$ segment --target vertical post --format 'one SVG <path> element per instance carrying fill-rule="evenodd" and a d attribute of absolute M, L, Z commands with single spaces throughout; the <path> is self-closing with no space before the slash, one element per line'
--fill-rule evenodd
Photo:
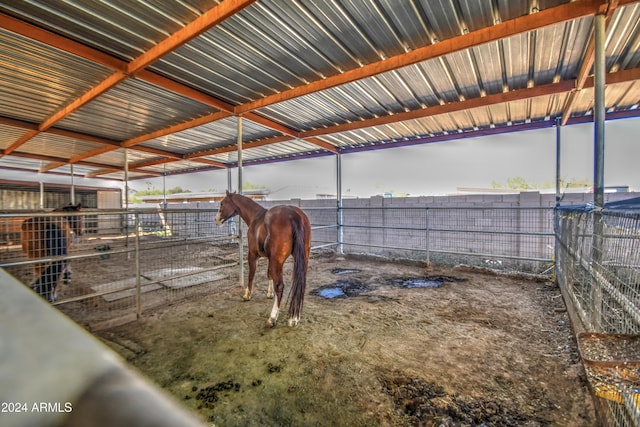
<path fill-rule="evenodd" d="M 343 227 L 342 184 L 342 169 L 341 154 L 337 152 L 336 157 L 336 169 L 337 201 L 337 236 L 338 244 L 337 251 L 341 256 L 344 252 L 343 247 Z"/>
<path fill-rule="evenodd" d="M 555 207 L 559 206 L 561 199 L 561 116 L 555 118 L 556 134 L 556 174 L 555 178 L 556 182 L 555 197 Z"/>
<path fill-rule="evenodd" d="M 602 264 L 603 233 L 602 210 L 604 206 L 604 150 L 605 102 L 604 98 L 605 86 L 605 15 L 599 14 L 594 17 L 595 49 L 594 72 L 595 76 L 594 95 L 594 199 L 592 253 L 592 264 L 594 272 L 598 272 Z M 593 306 L 592 321 L 592 327 L 598 332 L 603 332 L 602 317 L 602 290 L 599 281 L 592 278 L 592 302 Z"/>
<path fill-rule="evenodd" d="M 556 135 L 556 171 L 555 208 L 559 208 L 562 197 L 561 194 L 561 128 L 562 116 L 555 117 Z M 554 209 L 554 238 L 553 255 L 554 281 L 556 281 L 558 276 L 559 236 L 559 231 L 557 226 L 558 216 L 558 211 Z"/>
<path fill-rule="evenodd" d="M 124 153 L 124 169 L 125 191 L 125 209 L 128 210 L 128 196 L 129 192 L 128 179 L 128 150 L 129 149 L 125 148 Z"/>
<path fill-rule="evenodd" d="M 243 138 L 242 121 L 242 116 L 237 116 L 237 144 L 238 166 L 238 194 L 242 194 L 242 184 L 243 186 L 242 177 L 242 142 Z M 242 220 L 238 218 L 238 227 L 237 225 L 239 248 L 239 276 L 240 286 L 244 289 L 244 250 L 242 224 Z"/>
<path fill-rule="evenodd" d="M 125 148 L 124 153 L 124 169 L 125 191 L 125 208 L 126 212 L 124 215 L 125 241 L 126 248 L 129 248 L 129 237 L 130 231 L 129 218 L 129 214 L 128 212 L 129 208 L 128 193 L 129 195 L 128 176 L 128 148 Z M 137 221 L 134 221 L 134 226 L 137 234 L 138 226 Z M 130 260 L 130 252 L 127 252 L 127 259 Z M 137 277 L 136 280 L 140 280 Z"/>
<path fill-rule="evenodd" d="M 600 209 L 604 207 L 604 148 L 605 126 L 605 102 L 604 98 L 605 84 L 605 49 L 604 45 L 605 41 L 605 16 L 600 14 L 595 16 L 594 22 L 595 28 L 595 49 L 594 72 L 595 76 L 594 95 L 594 203 L 595 207 Z"/>
<path fill-rule="evenodd" d="M 140 260 L 140 256 L 139 243 L 140 237 L 139 216 L 136 212 L 134 221 L 135 227 L 135 250 L 136 290 L 135 295 L 136 315 L 137 319 L 141 317 L 141 281 Z"/>
<path fill-rule="evenodd" d="M 44 209 L 44 184 L 41 180 L 40 185 L 40 209 Z"/>
<path fill-rule="evenodd" d="M 426 253 L 426 265 L 430 267 L 430 246 L 429 219 L 429 208 L 425 206 L 425 217 L 426 239 L 425 245 Z"/>
<path fill-rule="evenodd" d="M 75 205 L 75 195 L 74 176 L 74 166 L 71 162 L 70 167 L 71 184 L 70 193 L 70 200 L 72 205 Z"/>
<path fill-rule="evenodd" d="M 163 207 L 162 205 L 163 210 L 166 210 L 167 206 L 166 189 L 166 163 L 164 163 L 163 166 L 162 180 L 163 186 Z"/>

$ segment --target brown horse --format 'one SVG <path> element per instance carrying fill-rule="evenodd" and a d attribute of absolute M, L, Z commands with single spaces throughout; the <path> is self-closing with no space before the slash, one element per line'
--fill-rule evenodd
<path fill-rule="evenodd" d="M 283 263 L 292 254 L 294 262 L 291 299 L 289 304 L 288 321 L 290 327 L 298 324 L 305 294 L 307 267 L 310 253 L 311 235 L 311 227 L 308 218 L 304 212 L 295 206 L 276 206 L 267 210 L 251 199 L 241 195 L 227 192 L 225 197 L 221 202 L 219 210 L 215 218 L 217 224 L 221 225 L 228 219 L 238 215 L 243 219 L 248 226 L 247 236 L 248 240 L 248 263 L 249 267 L 248 284 L 243 298 L 248 301 L 251 297 L 256 266 L 258 257 L 268 257 L 268 268 L 269 290 L 267 296 L 271 299 L 275 285 L 275 300 L 270 316 L 267 321 L 267 326 L 271 327 L 275 326 L 278 316 L 284 288 L 283 273 Z"/>
<path fill-rule="evenodd" d="M 71 215 L 67 216 L 36 217 L 25 220 L 21 227 L 21 239 L 23 252 L 31 259 L 56 257 L 68 255 L 72 233 L 79 237 L 82 233 L 83 222 L 81 216 Z M 64 282 L 69 284 L 71 272 L 66 260 L 55 260 L 49 263 L 43 262 L 34 264 L 34 271 L 36 279 L 31 285 L 34 290 L 49 301 L 54 302 L 56 298 L 56 289 L 60 276 L 64 272 Z M 71 205 L 56 209 L 52 212 L 79 212 L 82 204 Z"/>

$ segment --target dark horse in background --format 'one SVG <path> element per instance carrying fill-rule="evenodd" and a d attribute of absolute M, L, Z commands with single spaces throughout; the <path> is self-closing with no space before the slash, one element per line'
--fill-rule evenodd
<path fill-rule="evenodd" d="M 217 224 L 221 225 L 230 218 L 239 215 L 248 226 L 247 236 L 248 240 L 248 263 L 249 267 L 248 284 L 243 298 L 248 301 L 251 297 L 254 277 L 258 257 L 268 257 L 269 298 L 273 296 L 273 290 L 275 286 L 275 300 L 270 316 L 267 321 L 267 326 L 271 327 L 275 326 L 281 305 L 284 287 L 283 274 L 283 264 L 291 254 L 294 260 L 293 277 L 288 316 L 289 327 L 296 325 L 299 321 L 305 293 L 307 271 L 311 241 L 311 227 L 307 215 L 297 207 L 280 205 L 267 210 L 251 199 L 241 195 L 227 192 L 225 197 L 221 202 L 218 213 L 215 218 Z"/>
<path fill-rule="evenodd" d="M 21 225 L 21 236 L 22 248 L 28 258 L 32 259 L 65 256 L 69 253 L 72 232 L 79 237 L 82 233 L 83 224 L 82 216 L 74 215 L 65 216 L 37 217 L 26 219 Z M 66 260 L 55 260 L 49 263 L 45 262 L 34 264 L 34 271 L 36 279 L 31 285 L 34 290 L 50 302 L 55 302 L 57 284 L 64 271 L 64 283 L 70 283 L 71 271 Z M 71 205 L 56 209 L 52 212 L 79 212 L 82 204 Z"/>

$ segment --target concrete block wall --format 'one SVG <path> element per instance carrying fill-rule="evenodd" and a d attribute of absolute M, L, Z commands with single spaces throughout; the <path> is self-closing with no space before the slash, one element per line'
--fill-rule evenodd
<path fill-rule="evenodd" d="M 345 251 L 374 253 L 388 255 L 396 248 L 408 248 L 415 251 L 451 252 L 461 254 L 474 254 L 483 258 L 496 257 L 551 260 L 553 253 L 553 208 L 555 204 L 555 195 L 533 191 L 514 194 L 498 194 L 385 198 L 380 196 L 360 199 L 344 199 L 342 217 Z M 260 203 L 267 208 L 281 204 L 295 205 L 305 210 L 313 226 L 329 226 L 337 224 L 336 199 L 309 200 L 293 199 L 284 201 L 266 201 Z M 336 242 L 338 237 L 336 228 L 324 228 L 313 231 L 314 246 L 318 244 Z M 561 201 L 561 205 L 581 205 L 592 201 L 593 195 L 589 193 L 567 193 Z M 639 193 L 605 193 L 606 202 L 638 197 Z"/>
<path fill-rule="evenodd" d="M 343 242 L 355 250 L 376 253 L 386 253 L 385 248 L 412 248 L 422 251 L 438 251 L 531 259 L 551 259 L 553 252 L 553 212 L 551 208 L 555 206 L 555 195 L 533 191 L 514 194 L 495 194 L 394 198 L 374 197 L 363 199 L 343 199 Z M 337 220 L 331 210 L 313 211 L 315 207 L 334 208 L 336 200 L 296 200 L 289 201 L 269 201 L 268 206 L 290 203 L 307 209 L 313 224 L 332 224 Z M 560 202 L 564 205 L 580 205 L 591 202 L 593 195 L 588 193 L 567 193 Z M 605 193 L 606 202 L 636 197 L 638 193 Z M 366 245 L 359 248 L 355 245 Z M 326 241 L 331 241 L 332 235 Z"/>

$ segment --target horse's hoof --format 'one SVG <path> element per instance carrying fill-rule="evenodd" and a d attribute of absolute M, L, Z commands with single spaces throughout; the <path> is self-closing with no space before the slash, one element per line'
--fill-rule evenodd
<path fill-rule="evenodd" d="M 251 296 L 242 295 L 244 296 L 242 297 L 243 301 L 250 301 L 251 297 Z"/>
<path fill-rule="evenodd" d="M 291 326 L 297 326 L 299 322 L 299 318 L 291 318 L 288 320 L 288 324 L 291 328 Z"/>
<path fill-rule="evenodd" d="M 275 327 L 276 321 L 273 319 L 269 318 L 266 322 L 266 327 L 272 328 Z"/>

